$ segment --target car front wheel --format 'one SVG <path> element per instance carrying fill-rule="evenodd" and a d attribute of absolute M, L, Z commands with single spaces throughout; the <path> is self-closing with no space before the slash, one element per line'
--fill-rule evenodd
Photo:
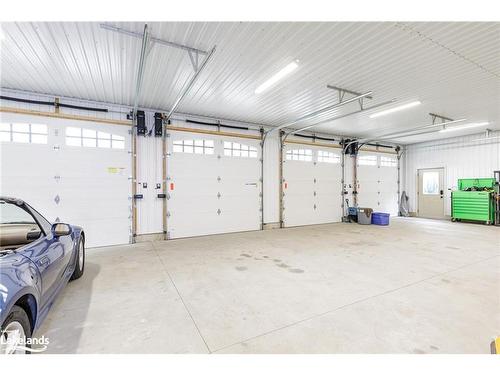
<path fill-rule="evenodd" d="M 71 281 L 79 278 L 83 275 L 84 271 L 85 261 L 85 251 L 84 242 L 83 238 L 80 238 L 78 244 L 78 248 L 76 256 L 76 260 L 75 269 L 71 277 Z"/>
<path fill-rule="evenodd" d="M 1 328 L 0 345 L 0 350 L 1 354 L 29 354 L 30 345 L 27 343 L 27 339 L 31 337 L 31 327 L 29 319 L 25 311 L 18 306 L 14 306 L 7 317 Z"/>

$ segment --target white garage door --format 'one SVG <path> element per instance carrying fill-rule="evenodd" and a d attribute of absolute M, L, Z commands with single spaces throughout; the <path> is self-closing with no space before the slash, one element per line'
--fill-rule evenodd
<path fill-rule="evenodd" d="M 397 159 L 396 155 L 386 153 L 366 152 L 359 152 L 357 159 L 357 178 L 358 206 L 371 208 L 375 211 L 389 213 L 396 216 L 398 212 L 398 181 Z"/>
<path fill-rule="evenodd" d="M 3 123 L 0 130 L 2 142 L 1 147 L 1 179 L 0 194 L 20 198 L 26 201 L 52 222 L 60 221 L 82 226 L 86 233 L 87 247 L 123 244 L 128 243 L 130 234 L 130 155 L 128 151 L 130 143 L 127 127 L 79 122 L 74 122 L 70 125 L 58 119 L 49 119 L 45 122 L 36 117 L 36 123 L 31 123 L 25 119 L 21 122 Z"/>
<path fill-rule="evenodd" d="M 169 135 L 167 173 L 168 177 L 167 228 L 169 238 L 176 238 L 243 231 L 259 230 L 261 223 L 261 148 L 259 139 L 251 139 L 210 135 L 179 131 L 171 131 Z"/>
<path fill-rule="evenodd" d="M 284 226 L 293 226 L 337 222 L 341 221 L 342 214 L 341 207 L 341 150 L 332 148 L 293 144 L 285 144 L 283 159 L 283 201 L 284 209 L 283 214 Z"/>

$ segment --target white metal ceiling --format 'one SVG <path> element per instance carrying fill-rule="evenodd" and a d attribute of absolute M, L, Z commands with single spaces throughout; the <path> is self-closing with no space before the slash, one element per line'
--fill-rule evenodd
<path fill-rule="evenodd" d="M 152 36 L 206 50 L 217 44 L 217 52 L 178 109 L 182 112 L 277 126 L 336 102 L 337 94 L 325 86 L 331 84 L 360 92 L 373 91 L 374 98 L 364 104 L 370 106 L 396 97 L 400 103 L 420 99 L 422 106 L 372 120 L 364 113 L 313 128 L 319 132 L 373 137 L 386 129 L 406 129 L 430 123 L 429 111 L 455 118 L 465 117 L 471 121 L 490 121 L 492 128 L 499 128 L 500 88 L 500 23 L 400 23 L 384 22 L 362 23 L 203 23 L 166 22 L 149 24 Z M 133 97 L 141 40 L 102 29 L 98 23 L 2 23 L 3 35 L 0 61 L 1 87 L 129 105 L 133 104 Z M 187 52 L 155 44 L 147 61 L 140 106 L 168 110 L 193 71 Z M 254 88 L 294 59 L 300 59 L 299 68 L 284 80 L 260 95 L 254 95 Z M 327 118 L 360 109 L 357 103 L 351 103 L 322 117 Z M 120 27 L 142 33 L 144 23 L 115 23 Z M 427 135 L 404 140 L 413 142 L 436 137 Z"/>

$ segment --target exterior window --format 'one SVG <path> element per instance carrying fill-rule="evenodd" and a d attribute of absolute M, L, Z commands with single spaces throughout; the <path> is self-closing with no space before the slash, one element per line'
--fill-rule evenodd
<path fill-rule="evenodd" d="M 362 156 L 358 156 L 358 165 L 376 166 L 377 164 L 377 156 L 375 155 L 360 155 Z"/>
<path fill-rule="evenodd" d="M 397 159 L 392 157 L 381 156 L 380 159 L 380 166 L 389 167 L 397 167 Z"/>
<path fill-rule="evenodd" d="M 89 129 L 85 129 L 74 127 L 66 127 L 66 145 L 70 146 L 87 147 L 92 147 L 121 149 L 125 149 L 125 138 L 122 136 L 112 134 Z"/>
<path fill-rule="evenodd" d="M 228 142 L 224 141 L 224 156 L 242 157 L 247 158 L 257 158 L 257 148 L 250 146 L 234 142 Z"/>
<path fill-rule="evenodd" d="M 340 159 L 341 159 L 340 155 L 335 153 L 326 151 L 318 150 L 318 162 L 333 163 L 340 163 Z"/>
<path fill-rule="evenodd" d="M 286 151 L 286 160 L 303 161 L 312 161 L 312 150 L 310 149 L 295 149 L 291 150 Z"/>
<path fill-rule="evenodd" d="M 177 140 L 173 142 L 173 152 L 197 154 L 214 155 L 214 140 Z"/>
<path fill-rule="evenodd" d="M 439 172 L 429 171 L 427 172 L 423 172 L 423 177 L 422 175 L 423 181 L 422 180 L 423 193 L 425 195 L 435 195 L 439 194 Z"/>
<path fill-rule="evenodd" d="M 0 126 L 0 141 L 7 142 L 23 143 L 42 144 L 47 144 L 48 134 L 47 125 L 41 124 L 13 123 L 2 123 Z"/>

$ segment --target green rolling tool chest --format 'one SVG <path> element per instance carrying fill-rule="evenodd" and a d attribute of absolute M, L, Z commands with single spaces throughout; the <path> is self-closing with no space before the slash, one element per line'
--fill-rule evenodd
<path fill-rule="evenodd" d="M 451 197 L 451 212 L 453 221 L 460 220 L 482 221 L 488 224 L 494 223 L 494 219 L 495 209 L 493 196 L 494 196 L 495 178 L 479 178 L 475 179 L 458 179 L 458 190 L 453 191 Z"/>

